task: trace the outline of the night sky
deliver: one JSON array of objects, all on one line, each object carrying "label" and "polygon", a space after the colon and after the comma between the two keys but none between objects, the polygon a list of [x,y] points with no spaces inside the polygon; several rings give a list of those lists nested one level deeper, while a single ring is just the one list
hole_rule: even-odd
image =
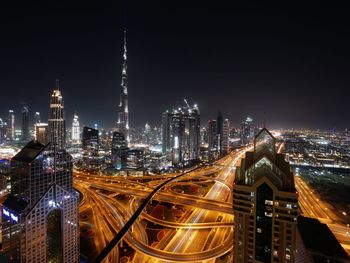
[{"label": "night sky", "polygon": [[10,108],[19,114],[22,102],[28,105],[32,115],[39,110],[45,122],[47,118],[49,99],[57,77],[61,80],[61,88],[65,101],[67,126],[71,125],[72,116],[75,110],[81,119],[81,124],[91,125],[97,123],[105,127],[113,127],[116,120],[120,89],[122,52],[122,32],[125,23],[128,31],[128,69],[130,126],[142,126],[148,121],[153,125],[161,123],[161,112],[186,98],[198,104],[202,114],[202,124],[206,124],[208,119],[215,117],[219,108],[235,127],[248,115],[261,124],[266,111],[267,128],[292,127],[305,127],[327,129],[350,128],[349,102],[350,90],[350,10],[331,1],[323,4],[317,1],[269,1],[189,1],[140,0],[127,2],[127,19],[123,18],[124,10],[122,1],[45,1],[40,3],[36,1],[7,1],[15,4],[0,7],[0,88],[0,116],[5,117]]}]

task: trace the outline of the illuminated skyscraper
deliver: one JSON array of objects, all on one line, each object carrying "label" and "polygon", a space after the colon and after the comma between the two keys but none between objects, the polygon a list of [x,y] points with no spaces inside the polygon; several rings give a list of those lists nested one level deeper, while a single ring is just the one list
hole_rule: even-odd
[{"label": "illuminated skyscraper", "polygon": [[227,153],[229,150],[229,137],[230,127],[230,123],[228,119],[224,119],[223,124],[222,136],[221,143],[221,152],[223,153]]},{"label": "illuminated skyscraper", "polygon": [[30,138],[29,129],[29,111],[27,106],[23,106],[22,109],[22,119],[21,134],[21,138],[23,142],[27,142]]},{"label": "illuminated skyscraper", "polygon": [[80,254],[79,245],[78,202],[78,195],[72,185],[72,173],[73,165],[72,158],[64,149],[53,151],[49,145],[44,145],[36,141],[30,141],[11,161],[11,192],[3,203],[2,216],[3,238],[3,252],[11,258],[13,262],[49,262],[78,263]]},{"label": "illuminated skyscraper", "polygon": [[186,105],[176,108],[171,111],[167,111],[162,114],[162,135],[163,153],[171,154],[171,159],[173,164],[177,164],[189,160],[195,160],[199,158],[200,138],[200,113],[197,105],[190,107],[185,99]]},{"label": "illuminated skyscraper", "polygon": [[34,120],[35,124],[42,122],[41,121],[40,112],[35,112]]},{"label": "illuminated skyscraper", "polygon": [[171,152],[171,122],[172,116],[171,112],[167,110],[166,112],[162,113],[162,151],[164,154],[167,153]]},{"label": "illuminated skyscraper", "polygon": [[241,135],[240,133],[241,139],[241,145],[246,145],[250,143],[253,139],[255,134],[255,127],[253,123],[253,119],[249,117],[247,117],[246,120],[241,123]]},{"label": "illuminated skyscraper", "polygon": [[82,140],[82,148],[84,152],[84,156],[87,157],[93,156],[94,157],[98,156],[99,148],[99,133],[97,129],[95,129],[88,127],[85,126],[83,129]]},{"label": "illuminated skyscraper", "polygon": [[245,158],[242,158],[240,166],[236,170],[235,182],[233,190],[233,203],[235,226],[235,258],[234,262],[238,263],[255,262],[263,263],[276,262],[284,262],[288,263],[295,262],[296,244],[296,227],[298,215],[298,200],[294,180],[294,176],[289,165],[284,159],[284,155],[276,152],[275,139],[268,130],[264,128],[256,136],[254,142],[254,151],[246,153]]},{"label": "illuminated skyscraper", "polygon": [[212,152],[217,152],[218,145],[217,130],[217,120],[209,120],[208,123],[208,143],[209,151]]},{"label": "illuminated skyscraper", "polygon": [[111,162],[114,169],[121,170],[125,169],[127,164],[127,159],[128,151],[127,142],[123,134],[119,132],[113,132],[112,144],[111,155]]},{"label": "illuminated skyscraper", "polygon": [[14,140],[15,138],[15,116],[13,110],[9,110],[8,121],[8,130],[9,138],[10,140]]},{"label": "illuminated skyscraper", "polygon": [[65,149],[65,128],[64,109],[64,105],[63,98],[60,91],[59,80],[56,80],[56,85],[51,96],[48,122],[49,138],[52,147],[57,147],[57,149]]},{"label": "illuminated skyscraper", "polygon": [[35,131],[35,139],[41,143],[45,145],[49,142],[48,135],[48,124],[46,123],[37,123],[34,125]]},{"label": "illuminated skyscraper", "polygon": [[128,143],[130,141],[129,136],[129,121],[128,100],[128,96],[127,69],[127,60],[126,31],[124,31],[124,50],[123,57],[122,74],[121,89],[120,98],[120,102],[118,108],[118,115],[117,128],[120,133],[124,134],[125,137]]},{"label": "illuminated skyscraper", "polygon": [[79,119],[77,114],[74,114],[72,125],[72,133],[71,131],[72,138],[71,138],[73,143],[79,143],[80,141],[80,128]]}]

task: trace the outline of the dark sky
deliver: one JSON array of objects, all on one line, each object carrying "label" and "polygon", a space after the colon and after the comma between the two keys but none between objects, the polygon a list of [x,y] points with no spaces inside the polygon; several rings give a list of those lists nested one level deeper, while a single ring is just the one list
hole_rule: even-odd
[{"label": "dark sky", "polygon": [[[350,91],[350,9],[330,1],[323,3],[316,1],[181,1],[148,0],[138,1],[129,0],[127,10],[128,44],[129,101],[131,126],[143,125],[147,121],[153,124],[160,123],[161,112],[185,98],[198,103],[202,114],[202,124],[215,115],[219,108],[236,128],[247,114],[261,124],[266,111],[267,127],[306,127],[328,129],[350,127],[349,101]],[[77,111],[83,125],[96,123],[111,128],[116,118],[116,107],[119,100],[122,51],[123,1],[51,1],[43,2],[31,1],[11,1],[13,6],[0,5],[0,88],[0,115],[5,116],[10,108],[19,113],[22,101],[28,104],[31,112],[41,111],[45,121],[47,117],[49,98],[56,78],[60,78],[66,109],[67,125],[70,126],[73,112]]]}]

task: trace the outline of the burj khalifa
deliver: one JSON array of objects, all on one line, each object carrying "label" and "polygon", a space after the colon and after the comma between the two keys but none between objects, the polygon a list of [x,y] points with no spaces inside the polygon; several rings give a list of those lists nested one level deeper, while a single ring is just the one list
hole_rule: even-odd
[{"label": "burj khalifa", "polygon": [[126,31],[124,31],[124,50],[123,55],[122,76],[121,85],[120,102],[118,108],[118,113],[117,128],[119,132],[123,134],[127,141],[128,142],[130,141],[129,134],[129,120],[128,103],[128,99],[127,78],[127,56],[126,35]]}]

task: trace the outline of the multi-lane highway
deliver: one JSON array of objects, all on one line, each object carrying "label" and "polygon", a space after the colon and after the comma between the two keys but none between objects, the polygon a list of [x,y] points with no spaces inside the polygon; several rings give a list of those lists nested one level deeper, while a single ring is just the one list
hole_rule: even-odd
[{"label": "multi-lane highway", "polygon": [[[153,217],[144,211],[140,214],[139,219],[165,227],[166,231],[165,237],[155,246],[150,245],[145,230],[145,226],[140,220],[136,220],[131,231],[127,232],[124,239],[136,252],[132,262],[144,262],[145,258],[149,257],[149,261],[154,260],[193,261],[210,260],[232,251],[233,231],[233,215],[231,199],[231,194],[235,165],[245,150],[232,153],[211,165],[198,167],[182,176],[174,178],[180,174],[158,177],[126,178],[88,175],[81,173],[75,173],[75,186],[83,195],[81,206],[82,211],[88,206],[93,207],[94,220],[98,225],[99,232],[95,241],[99,251],[113,239],[112,234],[120,231],[122,226],[126,224],[147,196],[158,186],[168,180],[173,180],[165,184],[154,196],[152,200],[183,205],[194,208],[189,210],[176,222],[171,222]],[[194,183],[213,181],[212,185],[204,196],[196,196],[174,192],[171,187],[177,184],[182,185],[186,182]],[[122,194],[132,197],[129,205],[117,203],[115,197]],[[106,261],[112,262],[118,257],[116,248],[113,255],[109,254]],[[194,241],[195,246],[189,246],[188,238]],[[172,243],[177,243],[176,248],[171,247]],[[180,242],[175,241],[180,237]]]},{"label": "multi-lane highway", "polygon": [[[116,236],[124,230],[123,241],[135,250],[134,258],[128,258],[134,262],[154,262],[177,261],[197,262],[201,261],[212,262],[219,256],[226,255],[227,260],[232,259],[233,241],[233,229],[232,188],[234,177],[235,165],[247,149],[238,152],[234,152],[210,165],[198,167],[184,174],[169,174],[162,176],[124,177],[95,176],[79,172],[75,173],[75,186],[83,195],[80,211],[90,208],[93,212],[93,220],[96,225],[97,232],[95,238],[95,244],[98,251],[102,251]],[[350,245],[349,230],[339,218],[330,205],[324,202],[315,193],[299,176],[295,180],[299,196],[299,202],[302,215],[317,218],[328,225],[345,249],[349,251]],[[152,216],[143,209],[150,200],[184,206],[188,208],[184,214],[176,221],[170,221]],[[194,195],[176,192],[172,188],[194,184],[200,185],[209,182],[213,182],[204,195]],[[147,234],[147,221],[164,228],[164,237],[158,242],[151,244]],[[118,247],[113,244],[111,252],[106,254],[105,262],[114,262],[119,258]],[[117,201],[120,194],[127,197],[125,202]],[[279,151],[284,147],[279,146]],[[124,229],[129,224],[130,228]],[[146,203],[144,202],[152,195]]]}]

